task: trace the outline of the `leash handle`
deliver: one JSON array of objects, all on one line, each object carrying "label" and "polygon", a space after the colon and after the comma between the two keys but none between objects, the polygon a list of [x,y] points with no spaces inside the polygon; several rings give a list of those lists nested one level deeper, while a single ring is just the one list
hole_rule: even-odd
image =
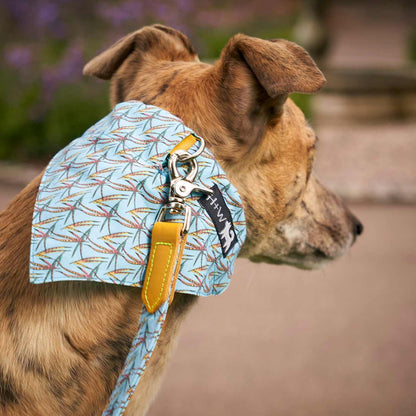
[{"label": "leash handle", "polygon": [[168,298],[174,299],[172,295],[170,297],[170,292],[174,293],[174,289],[176,282],[180,266],[187,235],[182,233],[183,224],[170,222],[156,222],[152,231],[152,235],[151,248],[145,277],[142,289],[142,300],[148,312],[153,313],[157,311]]}]

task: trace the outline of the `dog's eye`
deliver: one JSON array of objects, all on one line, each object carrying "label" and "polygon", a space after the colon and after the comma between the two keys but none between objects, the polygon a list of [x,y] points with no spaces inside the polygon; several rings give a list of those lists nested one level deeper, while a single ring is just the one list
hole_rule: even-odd
[{"label": "dog's eye", "polygon": [[318,140],[317,139],[315,140],[308,146],[307,150],[309,153],[313,151],[313,153],[316,149],[318,144]]},{"label": "dog's eye", "polygon": [[314,138],[314,148],[316,149],[318,147],[319,143],[319,137],[315,135]]},{"label": "dog's eye", "polygon": [[312,129],[310,129],[307,134],[307,148],[308,152],[315,150],[318,145],[319,140],[318,135],[317,137]]}]

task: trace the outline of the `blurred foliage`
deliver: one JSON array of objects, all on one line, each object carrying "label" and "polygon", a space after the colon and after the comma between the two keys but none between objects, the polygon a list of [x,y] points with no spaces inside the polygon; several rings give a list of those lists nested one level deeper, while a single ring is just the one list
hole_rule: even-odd
[{"label": "blurred foliage", "polygon": [[416,29],[413,31],[410,36],[409,47],[409,55],[411,62],[416,63]]},{"label": "blurred foliage", "polygon": [[[239,32],[263,38],[291,38],[291,30],[297,2],[286,0],[258,0],[247,4],[231,0],[226,1],[190,0],[122,0],[118,1],[104,0],[93,1],[79,0],[3,0],[0,4],[0,34],[3,41],[0,47],[0,82],[2,89],[0,104],[2,119],[0,126],[0,158],[17,160],[48,159],[71,140],[81,135],[89,126],[97,121],[109,111],[108,85],[98,80],[82,79],[82,67],[89,59],[127,33],[147,24],[158,22],[177,28],[187,34],[199,52],[201,59],[212,60],[218,57],[222,49],[232,35]],[[294,97],[310,117],[309,100],[301,95]]]},{"label": "blurred foliage", "polygon": [[4,71],[1,75],[0,83],[7,87],[13,84],[14,93],[0,98],[0,109],[2,116],[2,122],[0,126],[1,143],[0,150],[0,159],[24,160],[35,159],[48,159],[71,140],[81,135],[90,125],[104,116],[109,110],[107,89],[102,86],[98,88],[96,84],[92,85],[86,80],[82,80],[69,84],[64,83],[56,88],[50,104],[44,106],[42,100],[42,86],[40,82],[34,82],[21,89],[15,83],[12,77]]},{"label": "blurred foliage", "polygon": [[312,97],[313,96],[304,94],[294,93],[295,94],[291,94],[290,98],[301,108],[305,116],[306,120],[311,121],[312,117],[313,117],[312,110]]}]

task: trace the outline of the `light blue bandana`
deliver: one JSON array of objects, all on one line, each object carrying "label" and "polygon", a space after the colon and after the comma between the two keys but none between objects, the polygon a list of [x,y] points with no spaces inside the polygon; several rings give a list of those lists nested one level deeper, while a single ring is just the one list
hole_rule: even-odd
[{"label": "light blue bandana", "polygon": [[[33,215],[30,266],[30,281],[37,284],[73,280],[84,280],[142,287],[149,254],[152,228],[162,205],[167,202],[169,191],[169,177],[166,162],[169,152],[186,137],[194,133],[178,118],[164,110],[135,101],[117,104],[112,112],[59,152],[50,162],[41,181]],[[183,255],[175,291],[200,296],[219,294],[227,288],[236,258],[245,238],[245,219],[240,197],[209,150],[205,149],[198,159],[199,168],[197,182],[207,188],[217,186],[231,214],[237,244],[231,247],[227,238],[229,227],[218,233],[208,212],[198,200],[202,196],[196,192],[187,201],[192,211],[192,220]],[[165,319],[168,306],[168,300],[152,315],[143,306],[137,333],[104,415],[122,415],[154,349]],[[215,198],[207,203],[215,206]]]}]

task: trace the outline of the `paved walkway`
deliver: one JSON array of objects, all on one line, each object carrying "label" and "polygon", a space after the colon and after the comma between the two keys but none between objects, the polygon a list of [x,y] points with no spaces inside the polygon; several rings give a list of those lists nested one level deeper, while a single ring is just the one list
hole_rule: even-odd
[{"label": "paved walkway", "polygon": [[398,201],[416,203],[416,122],[399,123],[385,122],[377,125],[361,125],[357,124],[343,125],[343,123],[322,125],[316,128],[319,139],[315,168],[318,175],[324,183],[338,194],[351,201],[368,201],[387,202]]},{"label": "paved walkway", "polygon": [[329,51],[328,64],[332,66],[345,67],[399,67],[409,63],[408,58],[409,54],[408,47],[409,36],[414,25],[416,14],[415,2],[405,0],[385,1],[362,0],[349,2],[335,1],[331,3],[329,24],[333,42]]}]

